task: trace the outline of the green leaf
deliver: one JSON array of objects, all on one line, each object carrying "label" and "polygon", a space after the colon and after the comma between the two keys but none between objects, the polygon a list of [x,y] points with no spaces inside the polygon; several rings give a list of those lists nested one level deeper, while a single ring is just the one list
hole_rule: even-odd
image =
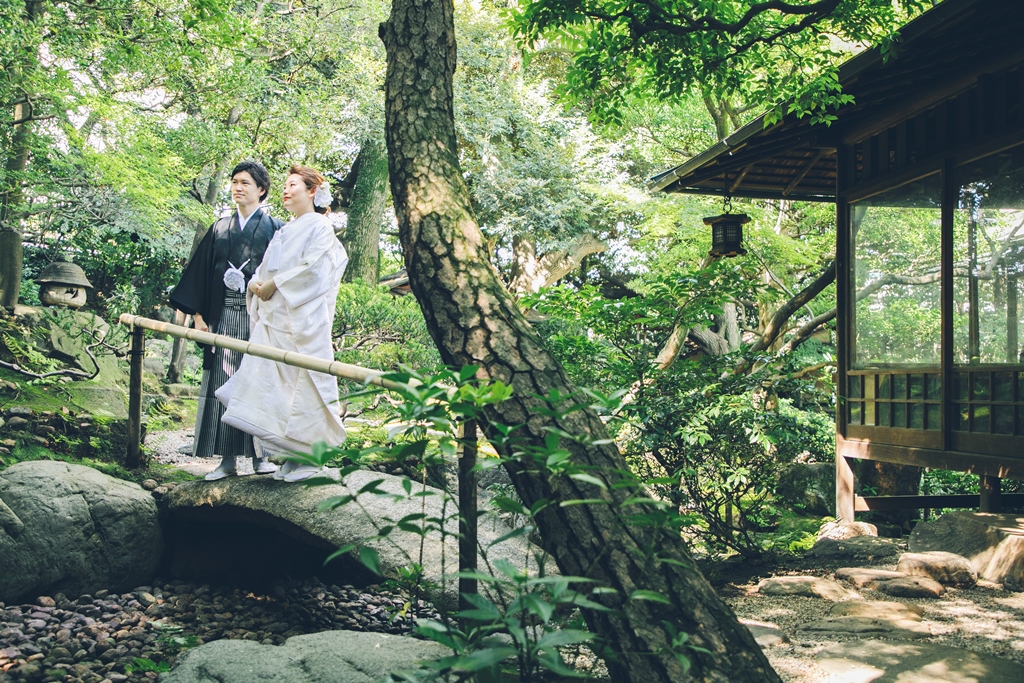
[{"label": "green leaf", "polygon": [[324,561],[324,565],[328,564],[329,562],[338,557],[347,554],[357,546],[354,544],[348,544],[341,547],[329,555]]},{"label": "green leaf", "polygon": [[586,673],[571,668],[566,665],[557,650],[545,650],[537,655],[537,659],[545,668],[559,676],[565,678],[583,678],[588,677]]},{"label": "green leaf", "polygon": [[519,515],[530,516],[530,511],[525,508],[522,503],[506,496],[497,496],[490,501],[500,510]]},{"label": "green leaf", "polygon": [[669,605],[673,604],[667,597],[653,590],[648,590],[641,589],[633,591],[629,597],[630,600],[642,600],[656,602]]},{"label": "green leaf", "polygon": [[536,647],[539,649],[548,648],[581,643],[591,641],[597,636],[589,631],[582,630],[564,629],[546,634],[537,641]]},{"label": "green leaf", "polygon": [[355,497],[351,495],[344,495],[342,496],[336,496],[325,499],[318,504],[317,509],[322,512],[336,509],[345,505],[353,501]]},{"label": "green leaf", "polygon": [[591,475],[582,473],[569,474],[570,478],[588,483],[598,487],[603,490],[607,490],[607,485],[600,479]]},{"label": "green leaf", "polygon": [[595,499],[576,499],[563,501],[558,505],[562,508],[577,505],[587,505],[591,504],[598,505],[606,505],[610,502],[602,499]]},{"label": "green leaf", "polygon": [[386,480],[382,479],[375,479],[362,486],[356,493],[359,494],[370,492],[375,493],[386,493],[377,488]]},{"label": "green leaf", "polygon": [[553,615],[555,607],[550,603],[539,598],[537,594],[533,593],[527,593],[523,598],[523,605],[529,612],[540,619],[542,623],[547,624]]},{"label": "green leaf", "polygon": [[529,534],[534,528],[528,525],[514,529],[489,543],[487,547],[489,548],[508,540]]},{"label": "green leaf", "polygon": [[359,554],[360,560],[364,566],[371,570],[374,574],[381,575],[379,556],[376,550],[368,546],[364,546],[359,549]]},{"label": "green leaf", "polygon": [[516,656],[517,650],[510,647],[490,647],[474,651],[470,654],[458,657],[451,666],[452,672],[474,672],[493,667],[506,659]]}]

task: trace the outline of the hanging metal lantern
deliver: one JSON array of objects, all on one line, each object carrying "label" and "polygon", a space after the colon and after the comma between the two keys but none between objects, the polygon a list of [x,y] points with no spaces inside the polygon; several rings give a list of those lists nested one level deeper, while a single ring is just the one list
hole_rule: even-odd
[{"label": "hanging metal lantern", "polygon": [[748,252],[743,247],[743,223],[750,223],[750,216],[744,213],[724,213],[719,216],[709,216],[704,219],[704,225],[711,225],[711,249],[710,254],[715,257],[728,256],[742,256]]},{"label": "hanging metal lantern", "polygon": [[87,302],[87,290],[93,288],[81,267],[75,264],[64,261],[55,261],[44,267],[35,281],[40,285],[39,298],[44,305],[51,306],[64,306],[77,309],[82,307]]}]

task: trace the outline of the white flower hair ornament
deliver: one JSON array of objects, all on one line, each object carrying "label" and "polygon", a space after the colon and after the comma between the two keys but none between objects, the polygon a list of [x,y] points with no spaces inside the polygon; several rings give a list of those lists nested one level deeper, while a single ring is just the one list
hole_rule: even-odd
[{"label": "white flower hair ornament", "polygon": [[325,181],[317,189],[314,195],[313,200],[314,206],[322,208],[330,206],[333,200],[330,190],[329,183]]}]

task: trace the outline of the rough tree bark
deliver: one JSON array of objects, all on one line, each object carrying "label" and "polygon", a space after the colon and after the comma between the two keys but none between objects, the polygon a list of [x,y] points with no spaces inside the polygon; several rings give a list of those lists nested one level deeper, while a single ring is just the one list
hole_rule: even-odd
[{"label": "rough tree bark", "polygon": [[388,192],[388,174],[386,148],[380,141],[366,140],[360,149],[357,162],[358,168],[348,213],[348,221],[344,242],[349,257],[349,261],[344,278],[348,282],[359,280],[369,284],[376,284],[379,280],[379,244],[381,223]]},{"label": "rough tree bark", "polygon": [[[455,366],[478,364],[480,378],[500,379],[514,387],[513,398],[486,411],[482,421],[486,431],[491,424],[524,424],[519,437],[541,448],[550,427],[602,441],[607,436],[598,415],[581,410],[556,419],[531,411],[550,390],[569,394],[575,390],[499,280],[472,212],[458,163],[453,114],[452,81],[456,60],[452,0],[393,0],[391,17],[379,31],[387,52],[385,95],[390,180],[410,283],[444,362]],[[780,680],[751,636],[700,573],[676,533],[666,529],[629,525],[626,515],[645,511],[641,505],[624,506],[628,488],[603,490],[586,482],[534,472],[513,461],[506,466],[518,493],[528,506],[544,499],[552,502],[536,516],[544,545],[565,575],[588,576],[618,592],[604,597],[615,612],[583,611],[588,623],[614,653],[607,662],[613,681],[645,682],[697,680],[722,683],[775,682]],[[612,442],[589,445],[566,443],[576,463],[609,482],[628,466]],[[708,651],[687,650],[693,666],[688,676],[672,652],[665,622],[690,635],[693,644]],[[625,599],[637,590],[657,591],[671,603]],[[602,498],[605,505],[559,505],[563,501]]]},{"label": "rough tree bark", "polygon": [[[15,126],[11,136],[11,149],[4,164],[4,175],[3,186],[0,190],[0,306],[12,310],[17,303],[23,266],[22,230],[17,209],[22,202],[21,175],[26,170],[29,154],[29,138],[31,134],[31,122],[25,122]],[[32,108],[26,104],[17,104],[14,110],[15,119],[24,119]]]},{"label": "rough tree bark", "polygon": [[[17,303],[23,267],[22,233],[18,211],[23,198],[21,177],[28,165],[34,113],[29,92],[19,92],[20,101],[12,105],[14,126],[10,136],[9,147],[4,163],[4,172],[0,194],[0,307],[13,309]],[[27,82],[29,73],[34,69],[38,61],[38,57],[33,46],[25,51],[24,62],[19,69],[9,69],[15,78],[20,77]],[[24,19],[27,25],[31,25],[42,11],[42,3],[32,0],[24,3]]]}]

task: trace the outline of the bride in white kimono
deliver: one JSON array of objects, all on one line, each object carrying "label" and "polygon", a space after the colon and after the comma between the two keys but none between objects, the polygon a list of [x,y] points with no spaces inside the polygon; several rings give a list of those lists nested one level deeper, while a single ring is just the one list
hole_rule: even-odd
[{"label": "bride in white kimono", "polygon": [[[321,174],[307,167],[292,165],[283,192],[284,207],[296,217],[277,231],[249,284],[250,341],[330,360],[334,359],[331,337],[338,287],[349,258],[326,217],[319,212],[330,205],[329,187]],[[310,453],[313,442],[324,441],[330,446],[340,445],[347,436],[339,415],[339,395],[336,377],[246,355],[233,377],[216,394],[227,407],[221,421],[250,434],[278,452]],[[317,468],[288,461],[273,478],[299,482],[320,472]]]}]

